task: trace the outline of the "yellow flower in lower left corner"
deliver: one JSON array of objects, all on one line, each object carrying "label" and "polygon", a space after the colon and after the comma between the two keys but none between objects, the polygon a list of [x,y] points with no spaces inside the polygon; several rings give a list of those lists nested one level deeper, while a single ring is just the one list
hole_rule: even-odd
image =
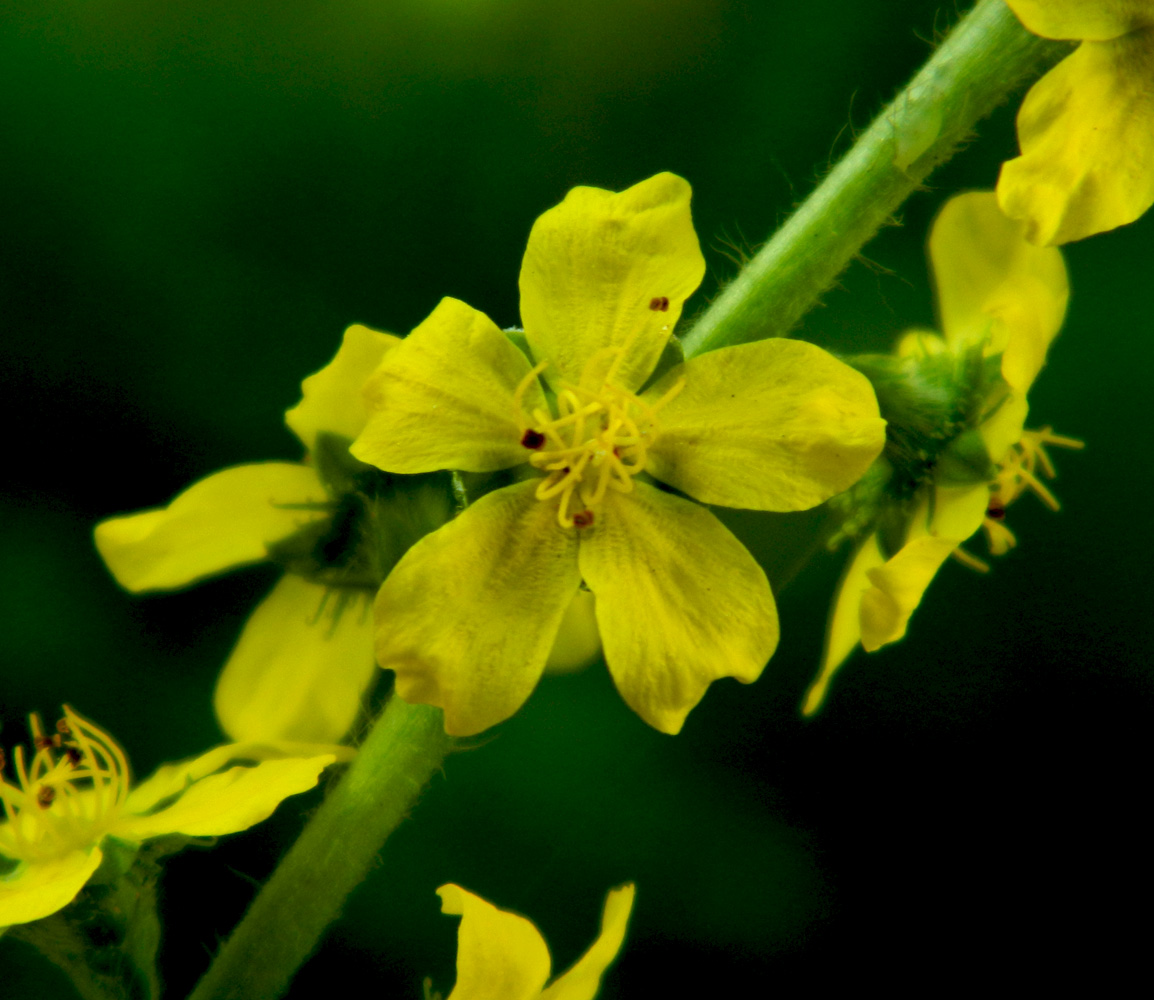
[{"label": "yellow flower in lower left corner", "polygon": [[[134,844],[173,833],[202,838],[241,831],[267,818],[286,797],[314,788],[323,769],[352,752],[341,746],[317,755],[315,747],[302,748],[310,756],[293,756],[290,745],[228,744],[189,761],[163,766],[150,778],[132,789],[125,752],[109,735],[65,706],[64,715],[51,735],[45,732],[37,715],[30,716],[34,751],[29,761],[19,745],[12,754],[16,785],[0,778],[0,794],[6,818],[0,822],[0,872],[0,915],[0,928],[41,919],[68,905],[102,864],[104,838],[112,837]],[[224,766],[235,761],[260,761],[250,766]]]},{"label": "yellow flower in lower left corner", "polygon": [[546,943],[537,928],[528,919],[497,907],[452,883],[439,887],[443,913],[462,916],[458,934],[457,981],[448,1000],[594,1000],[606,970],[615,959],[623,943],[635,895],[632,883],[610,891],[606,900],[599,937],[575,965],[547,985],[551,972],[551,958]]}]

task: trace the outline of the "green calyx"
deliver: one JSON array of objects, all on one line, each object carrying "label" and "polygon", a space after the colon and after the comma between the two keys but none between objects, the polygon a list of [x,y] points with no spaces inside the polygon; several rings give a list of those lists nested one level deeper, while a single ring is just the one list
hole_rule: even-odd
[{"label": "green calyx", "polygon": [[960,353],[946,352],[911,356],[865,355],[844,359],[872,382],[882,417],[888,421],[884,451],[861,482],[829,502],[842,518],[842,526],[829,545],[877,530],[885,549],[900,549],[911,511],[922,491],[934,485],[959,486],[991,481],[998,471],[987,450],[980,428],[1006,400],[1009,388],[1001,376],[1001,355],[984,356],[981,346]]},{"label": "green calyx", "polygon": [[423,536],[444,524],[455,511],[452,481],[448,473],[413,475],[389,474],[354,458],[349,452],[350,440],[339,435],[321,432],[311,455],[331,500],[322,506],[331,516],[308,525],[291,536],[269,547],[269,557],[287,571],[319,584],[339,590],[374,592],[408,548]]}]

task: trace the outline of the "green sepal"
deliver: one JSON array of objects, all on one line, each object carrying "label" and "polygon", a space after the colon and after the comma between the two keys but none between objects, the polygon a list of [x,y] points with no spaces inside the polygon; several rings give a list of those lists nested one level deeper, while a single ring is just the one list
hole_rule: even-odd
[{"label": "green sepal", "polygon": [[536,363],[533,359],[533,354],[525,333],[521,328],[515,327],[511,327],[503,331],[508,339],[516,346],[518,347],[530,362],[531,367]]},{"label": "green sepal", "polygon": [[312,453],[316,468],[332,499],[322,507],[331,511],[331,517],[310,523],[291,536],[269,546],[269,558],[287,571],[329,588],[375,592],[406,549],[425,534],[446,522],[454,512],[453,483],[449,473],[406,475],[388,473],[355,459],[349,452],[350,439],[322,431]]},{"label": "green sepal", "polygon": [[998,469],[991,459],[980,431],[976,428],[970,428],[960,433],[938,457],[935,473],[935,480],[939,485],[950,486],[972,485],[992,481]]},{"label": "green sepal", "polygon": [[80,996],[88,1000],[157,1000],[162,992],[155,965],[162,931],[157,911],[156,885],[162,870],[161,859],[189,844],[194,839],[175,834],[142,845],[107,836],[102,843],[103,862],[72,903],[46,918],[9,928],[10,936],[32,945],[68,975]]}]

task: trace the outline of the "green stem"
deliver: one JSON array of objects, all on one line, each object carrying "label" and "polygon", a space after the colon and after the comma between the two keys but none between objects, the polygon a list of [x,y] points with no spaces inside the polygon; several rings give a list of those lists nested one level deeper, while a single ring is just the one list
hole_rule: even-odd
[{"label": "green stem", "polygon": [[337,917],[349,893],[366,877],[387,837],[407,815],[427,781],[439,769],[453,742],[444,734],[442,711],[391,698],[348,770],[307,825],[302,834],[265,885],[192,994],[189,1000],[272,1000],[283,995],[298,967],[308,958],[329,923]]},{"label": "green stem", "polygon": [[1070,44],[1039,39],[1025,30],[1002,0],[983,0],[959,22],[924,67],[877,118],[826,178],[697,320],[682,340],[686,357],[727,345],[788,334],[830,287],[862,247],[936,167],[945,162],[970,137],[973,127],[1017,88],[1033,80],[1070,51]]}]

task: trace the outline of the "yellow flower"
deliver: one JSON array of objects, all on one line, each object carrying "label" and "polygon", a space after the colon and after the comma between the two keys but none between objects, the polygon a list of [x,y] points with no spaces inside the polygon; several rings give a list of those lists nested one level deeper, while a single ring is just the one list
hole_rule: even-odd
[{"label": "yellow flower", "polygon": [[530,920],[499,908],[455,885],[448,884],[436,890],[442,899],[442,913],[462,916],[458,934],[457,980],[448,1000],[594,1000],[604,974],[622,946],[634,898],[634,887],[631,883],[610,891],[606,900],[599,937],[574,966],[546,986],[551,972],[551,958],[545,941]]},{"label": "yellow flower", "polygon": [[[399,338],[360,326],[351,326],[331,364],[302,382],[303,400],[286,414],[286,423],[306,447],[303,463],[270,462],[232,467],[200,480],[175,498],[168,506],[104,521],[95,528],[95,544],[118,582],[131,592],[177,589],[228,569],[268,559],[269,549],[312,524],[322,531],[333,516],[334,499],[316,457],[325,447],[340,448],[359,434],[367,417],[360,390],[365,380]],[[376,587],[348,587],[331,596],[328,584],[287,572],[251,615],[216,685],[215,707],[223,729],[232,739],[337,742],[346,734],[376,673],[372,655],[372,625],[366,601]],[[334,570],[335,582],[342,582],[343,567]]]},{"label": "yellow flower", "polygon": [[713,679],[730,676],[747,683],[757,678],[778,641],[776,610],[765,575],[744,547],[707,509],[648,482],[649,475],[704,503],[776,511],[808,509],[855,482],[882,448],[885,431],[869,381],[810,343],[778,339],[718,350],[671,368],[643,389],[665,351],[684,302],[702,280],[704,265],[690,216],[688,183],[663,173],[618,194],[594,188],[576,188],[532,228],[521,271],[521,313],[532,361],[486,315],[448,298],[387,357],[366,387],[374,414],[351,450],[357,458],[392,472],[414,473],[449,468],[483,473],[519,467],[518,481],[489,493],[410,549],[382,586],[376,602],[378,663],[396,672],[396,689],[403,699],[440,706],[449,734],[472,735],[510,717],[528,697],[539,678],[563,614],[584,581],[594,596],[596,618],[609,668],[625,701],[656,729],[675,734]]},{"label": "yellow flower", "polygon": [[[1057,502],[1038,478],[1038,472],[1053,473],[1045,445],[1080,447],[1080,443],[1042,431],[1024,431],[1028,391],[1045,360],[1047,348],[1061,326],[1069,293],[1060,250],[1031,246],[1023,237],[1023,227],[1001,214],[992,193],[976,192],[952,198],[935,221],[929,244],[944,338],[920,330],[906,334],[900,343],[898,371],[906,378],[923,378],[926,370],[943,371],[964,387],[960,396],[975,416],[976,436],[964,417],[943,442],[938,454],[912,448],[912,467],[924,469],[924,476],[903,478],[896,460],[889,488],[904,499],[897,507],[901,531],[895,542],[879,528],[869,533],[853,554],[835,599],[821,671],[806,695],[803,711],[809,715],[820,707],[834,673],[859,643],[870,653],[903,637],[911,616],[941,564],[952,554],[976,568],[989,568],[958,547],[984,524],[993,554],[1002,554],[1015,540],[1002,521],[1006,507],[1029,488],[1056,510]],[[902,446],[904,429],[891,413],[891,449]],[[957,455],[970,459],[959,466]]]},{"label": "yellow flower", "polygon": [[[34,751],[27,762],[22,747],[15,747],[12,764],[18,783],[10,784],[0,776],[0,794],[6,818],[0,825],[0,870],[9,865],[0,878],[0,928],[41,919],[69,904],[101,864],[103,839],[111,837],[134,844],[174,833],[198,838],[242,831],[268,817],[284,798],[314,787],[322,770],[339,758],[347,759],[351,751],[338,746],[318,755],[316,747],[303,748],[310,756],[294,755],[292,746],[270,747],[257,744],[232,744],[219,747],[193,760],[162,766],[150,779],[131,789],[128,763],[123,751],[110,736],[66,707],[54,733],[46,734],[36,714],[30,717]],[[254,766],[224,766],[237,760],[262,761]]]},{"label": "yellow flower", "polygon": [[1025,99],[1017,119],[1021,156],[1004,164],[998,184],[998,200],[1005,213],[1026,223],[1026,238],[1037,245],[1063,244],[1134,221],[1154,203],[1154,3],[1149,0],[1006,0],[1029,31],[1047,38],[1083,40],[1079,47],[1035,84]]}]

